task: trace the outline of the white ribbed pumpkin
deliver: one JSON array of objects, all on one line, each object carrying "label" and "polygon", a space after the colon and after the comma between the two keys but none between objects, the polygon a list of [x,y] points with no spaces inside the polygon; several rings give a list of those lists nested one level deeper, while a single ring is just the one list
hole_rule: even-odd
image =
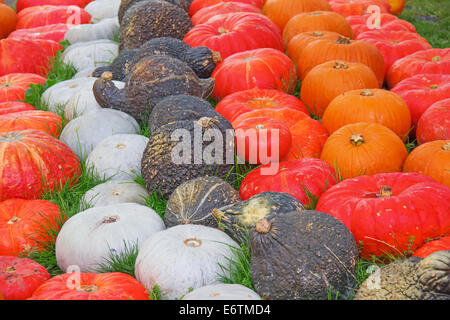
[{"label": "white ribbed pumpkin", "polygon": [[110,18],[118,16],[119,7],[120,7],[121,0],[97,0],[92,2],[91,2],[84,8],[91,16],[91,22],[98,22],[106,18]]},{"label": "white ribbed pumpkin", "polygon": [[71,28],[66,32],[65,36],[65,40],[68,40],[71,44],[96,40],[105,39],[114,40],[115,35],[117,34],[120,26],[117,17],[110,18],[104,19],[94,24],[82,24]]},{"label": "white ribbed pumpkin", "polygon": [[194,290],[183,297],[183,300],[261,300],[261,297],[257,293],[250,289],[242,285],[238,284],[218,284],[214,285],[210,285],[199,288]]},{"label": "white ribbed pumpkin", "polygon": [[78,71],[89,68],[96,67],[105,66],[111,63],[118,55],[118,43],[107,39],[98,40],[83,42],[72,44],[64,50],[61,56],[62,61],[68,64],[72,64],[75,68]]},{"label": "white ribbed pumpkin", "polygon": [[229,259],[233,258],[232,250],[229,246],[238,247],[240,246],[226,234],[217,229],[200,225],[187,224],[176,226],[154,234],[147,239],[141,246],[135,265],[135,271],[136,277],[149,291],[157,284],[161,291],[162,299],[179,299],[188,292],[190,288],[196,289],[206,285],[217,284],[223,272],[219,264],[229,267]]},{"label": "white ribbed pumpkin", "polygon": [[104,263],[105,259],[109,258],[111,252],[119,253],[124,250],[125,244],[130,245],[137,243],[139,247],[148,237],[157,232],[165,229],[164,223],[160,217],[155,211],[148,207],[131,203],[113,205],[91,208],[77,214],[68,219],[61,229],[57,237],[55,246],[57,263],[61,270],[66,271],[68,267],[74,265],[79,267],[81,272],[97,272],[100,264]]}]

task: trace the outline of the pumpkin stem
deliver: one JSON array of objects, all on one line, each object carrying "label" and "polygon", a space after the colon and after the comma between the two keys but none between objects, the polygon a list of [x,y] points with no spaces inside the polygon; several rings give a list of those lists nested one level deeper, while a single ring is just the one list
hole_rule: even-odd
[{"label": "pumpkin stem", "polygon": [[7,82],[2,84],[1,83],[1,87],[9,87],[13,85],[13,83],[11,82]]},{"label": "pumpkin stem", "polygon": [[262,233],[265,234],[269,232],[271,228],[271,223],[265,218],[261,218],[263,219],[258,220],[256,224],[256,230],[258,233]]},{"label": "pumpkin stem", "polygon": [[103,72],[101,76],[102,79],[107,80],[111,80],[113,79],[113,75],[112,72],[108,71],[104,72]]},{"label": "pumpkin stem", "polygon": [[430,84],[430,89],[432,89],[433,90],[438,88],[439,86],[436,84],[432,84],[431,86]]},{"label": "pumpkin stem", "polygon": [[433,62],[440,62],[441,61],[441,57],[439,56],[435,56],[430,60]]},{"label": "pumpkin stem", "polygon": [[98,290],[98,287],[94,285],[83,285],[79,286],[76,290],[80,292],[94,292]]},{"label": "pumpkin stem", "polygon": [[450,151],[450,142],[448,143],[447,143],[441,148],[445,151]]},{"label": "pumpkin stem", "polygon": [[358,146],[364,143],[365,143],[364,139],[362,134],[353,134],[350,139],[350,141],[353,145]]},{"label": "pumpkin stem", "polygon": [[16,223],[20,221],[20,218],[19,218],[15,216],[11,218],[7,223],[8,224],[12,224]]},{"label": "pumpkin stem", "polygon": [[184,241],[184,244],[189,247],[197,247],[201,246],[202,242],[200,239],[193,238],[189,238]]},{"label": "pumpkin stem", "polygon": [[368,89],[363,89],[360,94],[362,96],[374,96],[374,94],[372,90]]},{"label": "pumpkin stem", "polygon": [[190,224],[190,219],[186,218],[184,218],[182,222],[182,224]]},{"label": "pumpkin stem", "polygon": [[318,31],[314,31],[313,33],[312,31],[312,36],[316,37],[320,37],[324,35],[323,32]]},{"label": "pumpkin stem", "polygon": [[380,197],[388,197],[392,196],[392,188],[388,186],[382,186],[380,190],[379,198]]},{"label": "pumpkin stem", "polygon": [[351,43],[351,42],[350,38],[342,36],[340,36],[336,41],[337,44],[342,44],[347,45]]},{"label": "pumpkin stem", "polygon": [[313,11],[315,12],[310,12],[309,15],[320,15],[324,12],[320,11]]},{"label": "pumpkin stem", "polygon": [[109,217],[105,217],[102,219],[102,223],[114,223],[121,219],[120,218],[119,216],[107,216]]},{"label": "pumpkin stem", "polygon": [[259,124],[254,127],[257,129],[263,129],[266,127],[262,124]]},{"label": "pumpkin stem", "polygon": [[202,117],[197,121],[197,125],[202,126],[200,127],[208,128],[210,127],[216,123],[220,121],[216,118]]},{"label": "pumpkin stem", "polygon": [[336,61],[333,67],[335,69],[347,69],[349,68],[347,64],[345,62],[341,61]]},{"label": "pumpkin stem", "polygon": [[218,30],[219,35],[220,34],[224,34],[230,32],[228,30],[222,27],[221,26]]},{"label": "pumpkin stem", "polygon": [[15,270],[14,266],[10,266],[6,268],[5,271],[7,273],[15,273],[16,269]]},{"label": "pumpkin stem", "polygon": [[217,64],[221,62],[222,60],[220,52],[216,51],[213,51],[212,54],[212,59],[215,64]]}]

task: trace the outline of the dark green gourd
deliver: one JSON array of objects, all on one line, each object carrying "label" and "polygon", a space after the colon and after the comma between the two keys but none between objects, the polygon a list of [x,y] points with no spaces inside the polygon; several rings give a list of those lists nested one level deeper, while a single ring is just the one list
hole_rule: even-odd
[{"label": "dark green gourd", "polygon": [[133,59],[138,49],[132,49],[128,50],[123,50],[109,65],[96,68],[91,75],[94,77],[101,77],[104,72],[111,72],[113,80],[124,81],[125,77],[128,75],[132,68]]},{"label": "dark green gourd", "polygon": [[[120,23],[125,13],[128,9],[129,8],[136,3],[142,1],[146,1],[144,0],[122,0],[119,8],[118,15],[119,23]],[[172,4],[176,5],[180,7],[187,12],[188,12],[192,0],[164,0]]]}]

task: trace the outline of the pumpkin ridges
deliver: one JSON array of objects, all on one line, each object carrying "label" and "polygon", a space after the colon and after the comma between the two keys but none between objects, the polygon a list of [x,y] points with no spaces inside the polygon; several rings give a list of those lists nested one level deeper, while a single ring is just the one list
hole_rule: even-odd
[{"label": "pumpkin ridges", "polygon": [[418,122],[417,126],[416,135],[418,145],[428,142],[436,140],[450,140],[450,98],[436,102],[432,105],[423,113]]},{"label": "pumpkin ridges", "polygon": [[303,32],[292,37],[290,41],[287,43],[286,47],[287,55],[294,61],[298,61],[299,57],[304,49],[311,43],[314,41],[324,39],[337,40],[340,35],[338,33],[330,31],[312,31],[308,32]]}]

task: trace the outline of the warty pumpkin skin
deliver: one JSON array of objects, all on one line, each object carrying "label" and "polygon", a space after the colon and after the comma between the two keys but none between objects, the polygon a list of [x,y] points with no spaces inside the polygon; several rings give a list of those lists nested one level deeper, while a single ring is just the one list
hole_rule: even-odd
[{"label": "warty pumpkin skin", "polygon": [[404,161],[408,155],[407,150],[401,139],[391,130],[380,124],[376,123],[358,122],[360,123],[349,124],[342,127],[329,136],[322,150],[321,159],[329,163],[343,179],[351,178],[362,175],[370,175],[378,173],[396,172],[400,172]]},{"label": "warty pumpkin skin", "polygon": [[358,244],[362,244],[360,256],[368,258],[372,255],[380,256],[387,255],[400,256],[410,250],[414,250],[422,245],[426,240],[448,234],[450,230],[450,189],[421,174],[413,173],[382,173],[374,175],[363,176],[345,180],[332,187],[322,195],[318,202],[316,209],[330,214],[342,221],[352,232]]},{"label": "warty pumpkin skin", "polygon": [[254,6],[258,8],[262,8],[263,4],[264,4],[265,0],[193,0],[190,6],[189,11],[189,15],[192,17],[199,11],[205,8],[210,7],[219,3],[224,2],[224,3],[231,2],[235,2],[247,4]]},{"label": "warty pumpkin skin", "polygon": [[304,211],[293,211],[280,215],[270,215],[258,221],[255,228],[250,232],[251,262],[251,277],[257,293],[265,299],[282,300],[326,300],[330,292],[333,297],[345,298],[350,295],[355,284],[354,274],[357,261],[358,251],[354,237],[343,223],[327,214],[319,211],[306,210]]},{"label": "warty pumpkin skin", "polygon": [[394,93],[383,89],[358,89],[348,91],[338,96],[331,101],[324,113],[322,119],[322,123],[327,130],[331,134],[346,124],[361,122],[374,122],[379,123],[394,131],[404,142],[408,136],[411,124],[411,115],[406,103],[401,97]]},{"label": "warty pumpkin skin", "polygon": [[439,251],[449,251],[450,249],[450,236],[446,236],[436,240],[430,241],[426,243],[415,251],[413,256],[419,257],[420,258],[424,258],[433,253]]},{"label": "warty pumpkin skin", "polygon": [[11,113],[18,112],[36,110],[33,106],[27,103],[22,102],[18,101],[8,101],[6,102],[0,102],[0,116],[3,115]]},{"label": "warty pumpkin skin", "polygon": [[15,30],[17,21],[17,15],[15,11],[4,3],[0,3],[0,39],[6,38],[9,34]]},{"label": "warty pumpkin skin", "polygon": [[[121,2],[120,0],[120,5],[117,14],[120,24],[127,10],[132,6],[138,2],[147,1],[145,0],[122,0]],[[164,0],[167,2],[180,7],[181,8],[186,11],[188,11],[190,5],[192,1],[193,0]]]},{"label": "warty pumpkin skin", "polygon": [[333,11],[345,17],[356,15],[371,15],[367,10],[370,6],[374,5],[378,7],[381,13],[390,13],[391,6],[387,0],[328,0],[329,3]]},{"label": "warty pumpkin skin", "polygon": [[416,135],[418,145],[428,142],[436,140],[450,140],[450,98],[436,102],[432,105],[423,113],[418,122],[417,126]]},{"label": "warty pumpkin skin", "polygon": [[45,78],[39,75],[32,73],[11,73],[0,77],[0,102],[4,102],[15,101],[23,100],[25,96],[25,92],[28,88],[30,84],[44,84],[46,80]]},{"label": "warty pumpkin skin", "polygon": [[80,7],[71,5],[67,6],[61,5],[42,5],[30,7],[22,10],[18,13],[18,21],[15,29],[26,29],[61,23],[68,24],[87,24],[91,19],[90,14]]},{"label": "warty pumpkin skin", "polygon": [[303,80],[300,93],[300,97],[310,111],[315,115],[321,117],[331,101],[339,95],[350,90],[363,89],[370,89],[379,88],[379,84],[375,75],[371,69],[362,63],[348,62],[333,60],[318,65],[313,68]]},{"label": "warty pumpkin skin", "polygon": [[432,178],[436,181],[450,188],[450,140],[436,140],[422,144],[413,150],[407,157],[403,166],[403,172],[417,172],[428,176]]},{"label": "warty pumpkin skin", "polygon": [[[354,37],[355,38],[360,34],[364,32],[373,30],[375,28],[380,31],[383,30],[401,31],[408,32],[416,32],[414,25],[407,21],[398,18],[394,15],[387,13],[381,13],[380,15],[379,26],[376,20],[372,20],[372,16],[370,15],[354,15],[346,17],[346,19],[350,24],[352,26]],[[369,23],[368,22],[369,19],[371,19]]]},{"label": "warty pumpkin skin", "polygon": [[241,12],[245,12],[260,13],[261,9],[251,4],[239,2],[231,1],[233,2],[225,2],[221,1],[214,5],[202,8],[191,17],[192,22],[195,26],[206,22],[213,17],[217,15],[224,14]]},{"label": "warty pumpkin skin", "polygon": [[63,124],[62,118],[58,115],[52,112],[36,110],[29,111],[25,111],[5,114],[0,116],[0,133],[6,133],[10,131],[17,131],[30,129],[43,131],[55,137],[55,138],[59,137]]}]

